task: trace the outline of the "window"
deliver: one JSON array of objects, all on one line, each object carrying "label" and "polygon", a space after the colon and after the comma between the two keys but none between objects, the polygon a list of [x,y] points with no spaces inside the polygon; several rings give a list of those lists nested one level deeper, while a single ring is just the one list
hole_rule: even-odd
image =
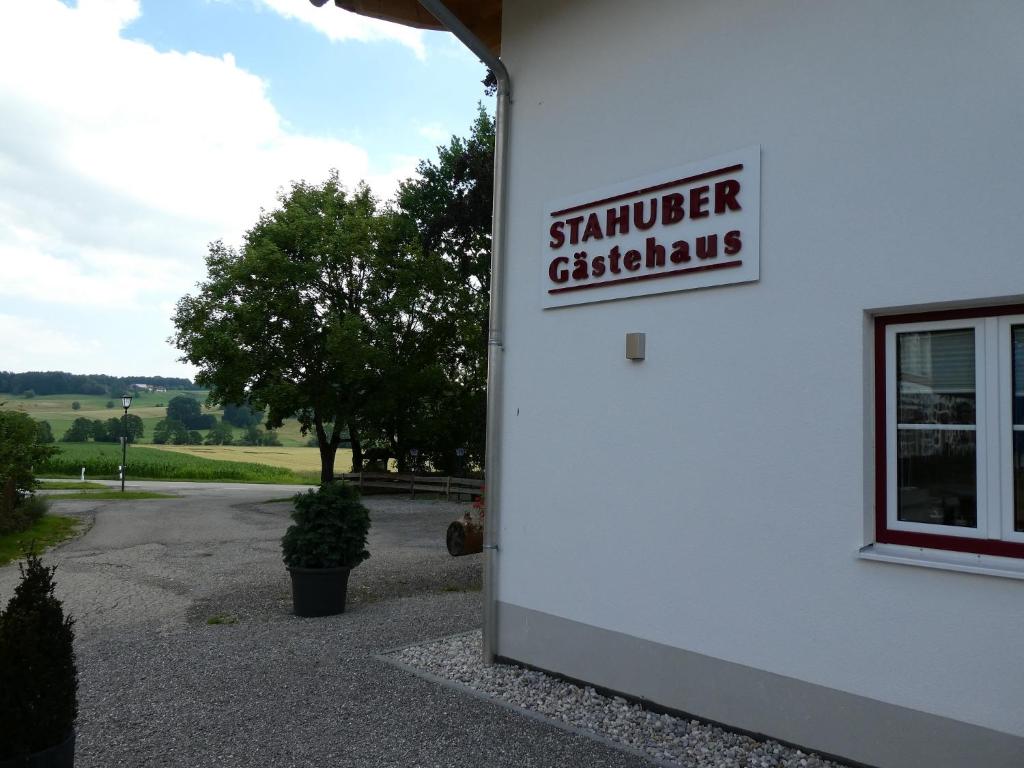
[{"label": "window", "polygon": [[876,318],[875,332],[876,400],[876,538],[878,542],[1024,558],[1024,305]]}]

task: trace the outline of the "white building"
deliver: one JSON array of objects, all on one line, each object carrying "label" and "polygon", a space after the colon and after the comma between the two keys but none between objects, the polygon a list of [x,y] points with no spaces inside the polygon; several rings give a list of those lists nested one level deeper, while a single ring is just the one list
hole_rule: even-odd
[{"label": "white building", "polygon": [[[1024,766],[1024,81],[1024,2],[935,0],[795,2],[791,0],[493,0],[447,4],[499,54],[512,79],[508,131],[503,360],[498,387],[499,525],[492,535],[493,653],[715,721],[874,766]],[[414,23],[430,23],[413,2],[338,0],[341,6]],[[645,334],[645,359],[625,359],[626,333]]]}]

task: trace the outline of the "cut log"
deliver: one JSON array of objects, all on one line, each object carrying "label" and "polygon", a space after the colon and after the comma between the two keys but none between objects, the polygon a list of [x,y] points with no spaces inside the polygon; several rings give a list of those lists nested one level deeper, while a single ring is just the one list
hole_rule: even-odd
[{"label": "cut log", "polygon": [[482,551],[483,527],[465,519],[452,521],[447,530],[446,540],[449,553],[453,556],[461,556],[479,553]]}]

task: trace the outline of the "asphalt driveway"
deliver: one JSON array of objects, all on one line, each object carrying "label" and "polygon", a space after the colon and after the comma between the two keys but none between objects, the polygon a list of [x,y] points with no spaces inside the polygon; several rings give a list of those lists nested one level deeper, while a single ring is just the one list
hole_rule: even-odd
[{"label": "asphalt driveway", "polygon": [[[648,764],[636,757],[417,677],[375,657],[395,647],[473,629],[480,625],[480,557],[450,558],[444,547],[445,527],[466,505],[378,496],[365,499],[373,520],[369,547],[372,557],[351,574],[347,613],[323,619],[300,619],[291,615],[289,581],[280,558],[279,540],[288,524],[288,504],[273,502],[299,489],[284,486],[177,483],[130,483],[132,487],[178,493],[174,499],[115,502],[56,501],[55,512],[83,517],[92,527],[83,536],[48,554],[43,560],[58,564],[58,591],[77,623],[76,647],[80,674],[78,768],[117,766],[310,766],[635,766]],[[17,568],[0,567],[0,600],[7,600],[17,579]]]}]

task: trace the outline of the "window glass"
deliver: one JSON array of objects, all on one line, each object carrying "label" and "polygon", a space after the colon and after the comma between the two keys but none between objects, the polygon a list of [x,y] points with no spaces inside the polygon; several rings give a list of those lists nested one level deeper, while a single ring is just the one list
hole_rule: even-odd
[{"label": "window glass", "polygon": [[1012,393],[1012,413],[1013,445],[1012,454],[1014,511],[1014,531],[1024,532],[1024,324],[1011,327]]},{"label": "window glass", "polygon": [[974,329],[967,329],[902,333],[897,336],[898,374],[898,422],[902,424],[975,424],[975,346]]},{"label": "window glass", "polygon": [[976,476],[976,435],[974,431],[952,430],[909,430],[899,429],[898,437],[898,519],[907,522],[966,527],[977,527]]},{"label": "window glass", "polygon": [[972,328],[902,333],[897,335],[897,419],[898,517],[901,521],[960,527],[977,527],[975,334]]}]

